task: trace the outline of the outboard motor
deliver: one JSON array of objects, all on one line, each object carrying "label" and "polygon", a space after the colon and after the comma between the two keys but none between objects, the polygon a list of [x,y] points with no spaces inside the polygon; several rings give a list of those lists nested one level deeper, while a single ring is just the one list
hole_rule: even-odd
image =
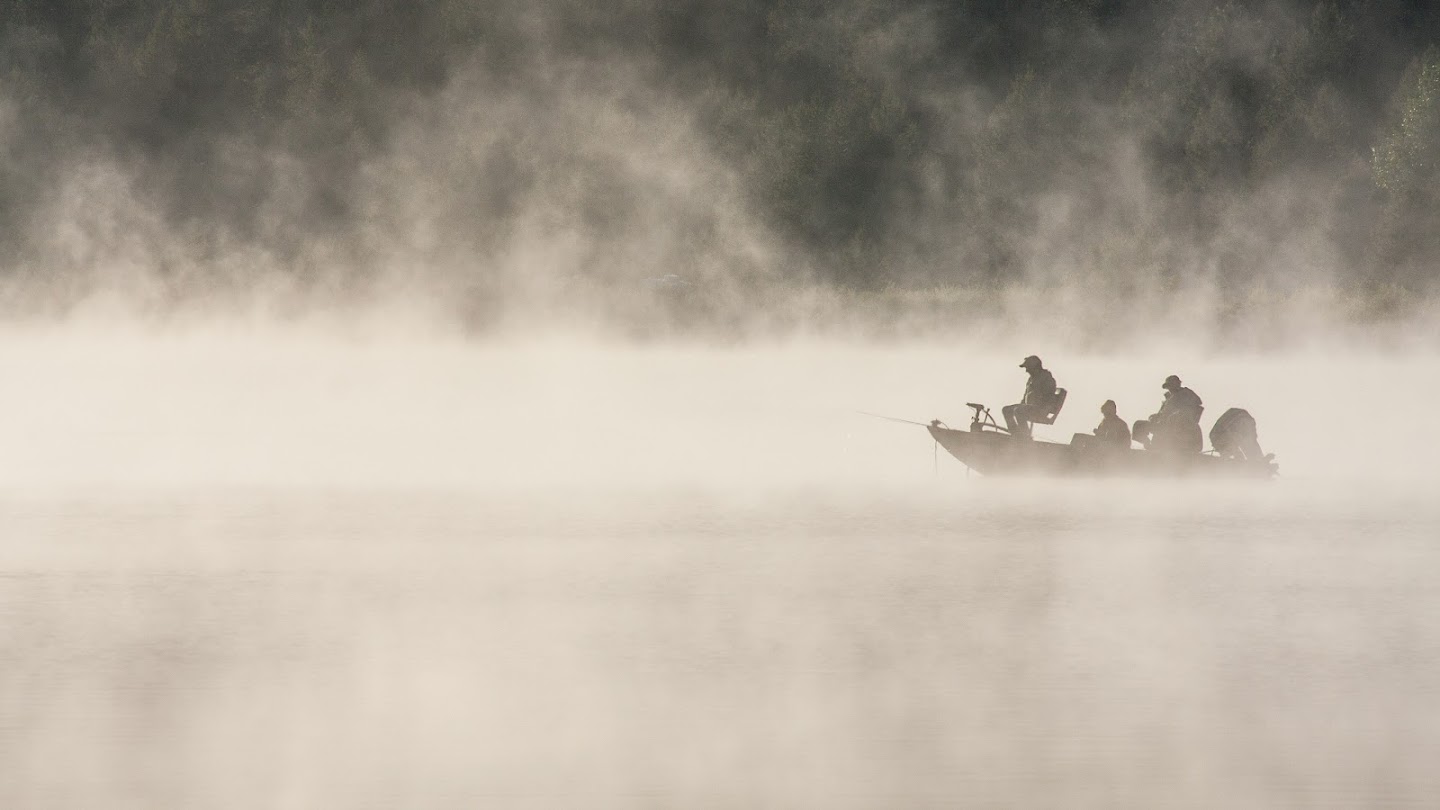
[{"label": "outboard motor", "polygon": [[1218,454],[1225,458],[1259,463],[1267,460],[1258,443],[1257,425],[1254,419],[1245,409],[1231,408],[1222,414],[1210,431],[1209,436],[1212,446]]}]

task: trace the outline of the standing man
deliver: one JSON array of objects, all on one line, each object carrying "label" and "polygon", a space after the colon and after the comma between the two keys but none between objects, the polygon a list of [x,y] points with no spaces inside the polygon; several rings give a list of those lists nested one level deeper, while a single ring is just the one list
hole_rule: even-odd
[{"label": "standing man", "polygon": [[1056,382],[1051,372],[1043,368],[1040,358],[1032,355],[1025,358],[1020,365],[1029,375],[1020,404],[1006,405],[1002,411],[1008,430],[1013,435],[1029,438],[1031,433],[1031,422],[1047,417],[1053,407],[1056,394]]}]

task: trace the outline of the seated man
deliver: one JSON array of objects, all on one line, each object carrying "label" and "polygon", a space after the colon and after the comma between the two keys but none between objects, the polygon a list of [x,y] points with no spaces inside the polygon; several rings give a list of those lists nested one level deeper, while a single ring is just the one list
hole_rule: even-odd
[{"label": "seated man", "polygon": [[1028,438],[1031,433],[1031,422],[1045,418],[1053,409],[1056,396],[1056,382],[1050,371],[1044,369],[1040,359],[1033,355],[1025,358],[1020,367],[1025,369],[1029,375],[1020,404],[1006,405],[1002,411],[1008,430],[1014,435]]},{"label": "seated man", "polygon": [[1247,411],[1237,408],[1230,408],[1218,419],[1209,434],[1212,447],[1223,457],[1233,459],[1256,462],[1265,462],[1265,457],[1259,445],[1255,419]]},{"label": "seated man", "polygon": [[1131,444],[1131,434],[1127,423],[1118,417],[1116,403],[1112,400],[1108,400],[1101,405],[1102,420],[1093,432],[1100,446],[1105,447],[1124,449],[1129,449]]},{"label": "seated man", "polygon": [[1202,401],[1194,391],[1183,386],[1177,375],[1169,375],[1162,385],[1166,392],[1160,410],[1148,420],[1137,421],[1133,437],[1148,449],[1182,453],[1199,453],[1203,448],[1203,437],[1199,424],[1203,408]]}]

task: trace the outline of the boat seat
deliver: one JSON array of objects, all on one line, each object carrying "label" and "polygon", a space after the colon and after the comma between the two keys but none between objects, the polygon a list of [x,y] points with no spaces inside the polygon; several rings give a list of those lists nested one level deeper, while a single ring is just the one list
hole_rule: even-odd
[{"label": "boat seat", "polygon": [[1066,389],[1057,387],[1052,408],[1042,417],[1030,420],[1035,424],[1053,425],[1065,402],[1068,393]]}]

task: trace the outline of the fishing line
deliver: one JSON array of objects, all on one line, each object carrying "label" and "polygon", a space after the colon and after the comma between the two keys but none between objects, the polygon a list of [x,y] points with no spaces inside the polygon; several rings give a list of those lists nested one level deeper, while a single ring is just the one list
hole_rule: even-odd
[{"label": "fishing line", "polygon": [[930,427],[927,424],[910,420],[887,416],[879,414],[857,410],[856,413],[886,420],[925,427]]}]

